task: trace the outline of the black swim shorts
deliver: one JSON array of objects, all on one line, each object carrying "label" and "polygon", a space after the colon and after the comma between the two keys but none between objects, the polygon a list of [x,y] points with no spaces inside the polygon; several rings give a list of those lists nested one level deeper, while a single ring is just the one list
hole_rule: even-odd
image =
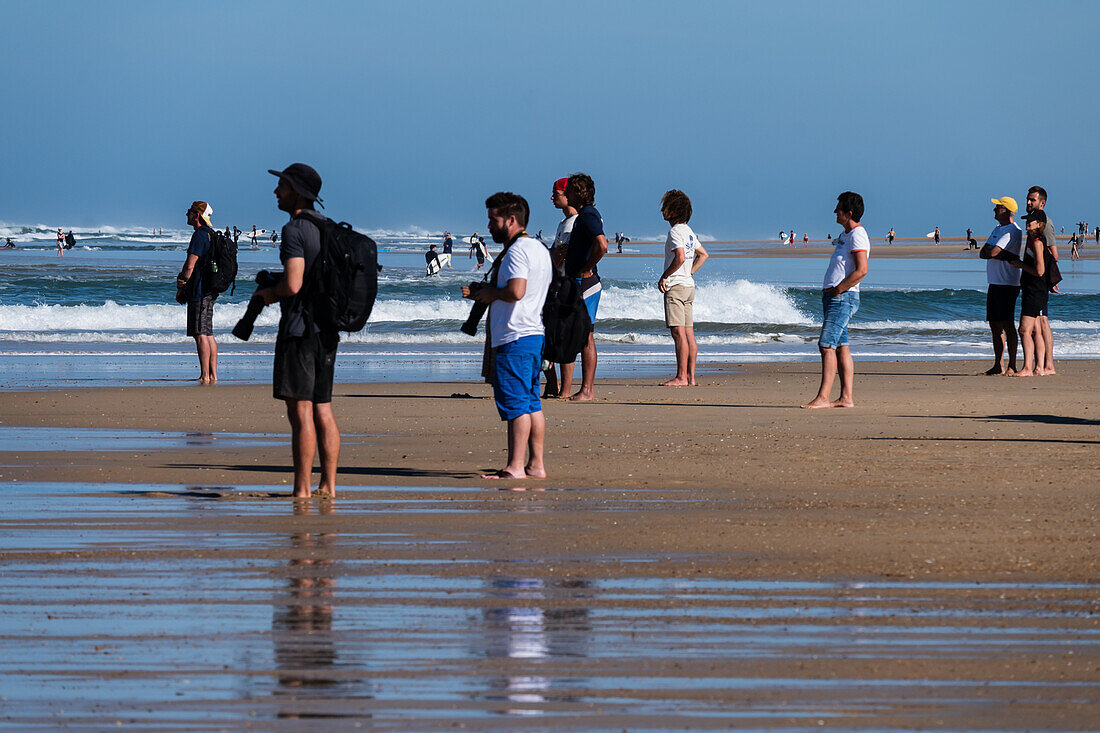
[{"label": "black swim shorts", "polygon": [[338,333],[326,334],[318,333],[309,335],[276,340],[273,380],[273,394],[276,399],[286,400],[290,399],[309,401],[319,404],[331,402],[336,354],[339,337]]},{"label": "black swim shorts", "polygon": [[1036,317],[1047,316],[1048,300],[1048,294],[1045,281],[1037,278],[1033,285],[1023,288],[1021,302],[1021,316]]},{"label": "black swim shorts", "polygon": [[213,332],[212,319],[214,302],[218,294],[208,294],[198,301],[188,301],[187,306],[187,328],[186,335],[192,337],[201,335],[212,336]]},{"label": "black swim shorts", "polygon": [[987,292],[987,307],[986,320],[991,323],[1008,321],[1012,323],[1015,319],[1015,304],[1020,290],[1020,286],[989,284]]}]

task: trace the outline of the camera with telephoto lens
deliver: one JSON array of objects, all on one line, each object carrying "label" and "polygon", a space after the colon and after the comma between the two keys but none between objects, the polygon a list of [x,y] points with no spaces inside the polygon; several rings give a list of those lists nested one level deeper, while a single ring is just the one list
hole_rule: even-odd
[{"label": "camera with telephoto lens", "polygon": [[[248,303],[245,313],[232,330],[232,334],[243,341],[247,341],[251,337],[256,320],[265,307],[264,300],[254,294]],[[256,276],[257,290],[275,286],[282,277],[283,273],[272,273],[266,270],[260,270]]]},{"label": "camera with telephoto lens", "polygon": [[[464,333],[471,336],[476,336],[478,326],[489,305],[474,301],[468,318],[459,329]],[[484,283],[471,282],[469,285],[471,296],[485,286]]]}]

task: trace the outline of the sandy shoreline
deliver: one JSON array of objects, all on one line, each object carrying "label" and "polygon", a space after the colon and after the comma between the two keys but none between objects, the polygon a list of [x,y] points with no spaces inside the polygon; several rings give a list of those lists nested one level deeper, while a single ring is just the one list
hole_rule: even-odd
[{"label": "sandy shoreline", "polygon": [[[1027,380],[975,377],[983,365],[972,362],[858,364],[857,410],[808,412],[796,407],[816,391],[816,364],[740,365],[704,378],[697,389],[669,389],[634,380],[599,380],[599,400],[588,405],[546,401],[548,480],[516,483],[531,488],[646,490],[690,496],[723,507],[722,512],[684,510],[672,523],[662,514],[659,526],[601,529],[597,539],[610,550],[647,543],[687,550],[758,554],[749,573],[793,577],[835,576],[1098,579],[1098,548],[1094,515],[1100,501],[1095,477],[1100,466],[1099,414],[1091,397],[1100,362],[1062,360],[1058,377]],[[478,473],[502,464],[505,431],[496,418],[486,385],[471,383],[337,385],[334,405],[345,437],[339,480],[345,493],[359,486],[485,486]],[[0,394],[0,422],[10,425],[286,434],[281,405],[270,398],[267,386],[218,386],[221,415],[206,407],[211,391],[197,387],[101,389]],[[78,481],[230,486],[283,485],[289,480],[289,449],[283,446],[132,452],[0,452],[0,481]],[[744,519],[737,533],[722,532],[728,511]]]},{"label": "sandy shoreline", "polygon": [[464,730],[568,729],[573,730],[864,727],[879,729],[1092,729],[1100,711],[1100,597],[1097,528],[1100,417],[1093,398],[1100,362],[1064,360],[1058,376],[1036,380],[978,377],[979,363],[859,363],[855,410],[803,411],[796,406],[816,390],[815,364],[731,365],[691,389],[662,388],[640,380],[599,380],[594,404],[546,403],[549,480],[500,484],[476,478],[502,461],[505,433],[482,383],[339,384],[334,405],[345,437],[337,502],[293,502],[289,497],[289,449],[282,409],[265,386],[151,387],[0,393],[0,426],[10,449],[0,453],[0,571],[5,579],[5,603],[0,605],[0,720],[16,728],[309,730],[352,727]]}]

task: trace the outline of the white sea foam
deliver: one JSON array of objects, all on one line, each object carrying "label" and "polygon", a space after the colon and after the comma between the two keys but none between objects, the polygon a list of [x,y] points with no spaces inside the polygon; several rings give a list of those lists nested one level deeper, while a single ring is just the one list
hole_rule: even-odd
[{"label": "white sea foam", "polygon": [[[715,281],[697,286],[694,304],[694,318],[697,323],[761,323],[803,325],[813,324],[817,320],[800,311],[786,292],[781,287],[739,279],[733,282]],[[612,286],[605,289],[600,302],[598,319],[631,319],[664,322],[663,300],[655,288],[628,288]]]}]

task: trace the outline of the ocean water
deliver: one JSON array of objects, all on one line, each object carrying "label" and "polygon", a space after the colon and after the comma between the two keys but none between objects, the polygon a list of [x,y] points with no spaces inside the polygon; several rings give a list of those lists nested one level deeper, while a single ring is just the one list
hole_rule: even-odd
[{"label": "ocean water", "polygon": [[[184,260],[190,229],[151,230],[118,227],[74,231],[78,244],[61,258],[55,257],[55,228],[0,225],[0,238],[11,236],[19,248],[0,252],[0,388],[20,388],[188,380],[198,375],[193,341],[185,336],[185,309],[174,301],[174,279]],[[455,248],[454,268],[429,279],[423,276],[423,254],[429,243],[442,240],[425,232],[366,231],[379,243],[381,265],[378,300],[366,330],[342,337],[337,381],[478,380],[483,339],[458,331],[470,308],[459,294],[460,285],[480,277],[461,244]],[[873,242],[870,274],[862,287],[861,307],[850,329],[856,359],[986,359],[991,354],[984,314],[985,288],[984,262],[956,247],[948,257],[932,259],[876,259]],[[716,363],[816,360],[825,256],[797,259],[740,256],[712,258],[697,276],[695,316],[701,372]],[[663,321],[662,300],[654,285],[663,265],[658,257],[620,257],[611,252],[600,265],[604,286],[596,332],[600,358],[598,376],[655,376],[671,373],[673,348]],[[262,315],[250,342],[239,342],[228,332],[243,313],[256,271],[281,267],[269,239],[254,251],[242,237],[237,292],[219,297],[214,322],[219,344],[219,377],[229,383],[269,381],[278,310],[271,307]],[[1063,294],[1050,297],[1057,358],[1100,358],[1100,260],[1070,261],[1063,257]],[[662,242],[629,242],[626,254],[660,254]],[[739,244],[707,244],[712,255],[735,251]]]}]

